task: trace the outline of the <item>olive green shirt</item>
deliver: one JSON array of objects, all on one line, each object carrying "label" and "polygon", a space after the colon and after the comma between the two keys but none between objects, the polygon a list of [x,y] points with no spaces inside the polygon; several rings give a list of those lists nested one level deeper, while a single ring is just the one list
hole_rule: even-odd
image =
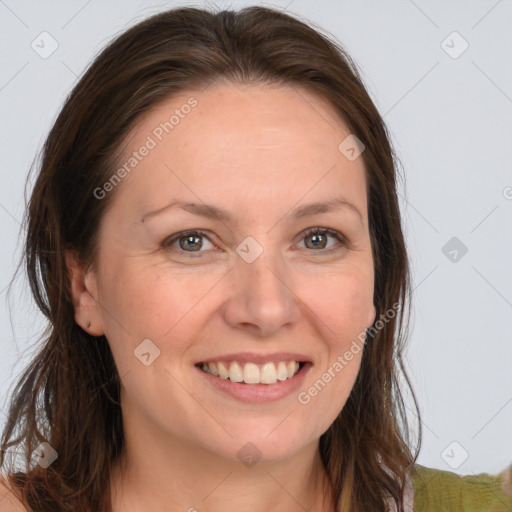
[{"label": "olive green shirt", "polygon": [[455,473],[426,467],[415,464],[416,472],[412,476],[414,491],[414,512],[512,512],[512,465],[501,473],[494,475],[483,473],[476,475],[461,476]]}]

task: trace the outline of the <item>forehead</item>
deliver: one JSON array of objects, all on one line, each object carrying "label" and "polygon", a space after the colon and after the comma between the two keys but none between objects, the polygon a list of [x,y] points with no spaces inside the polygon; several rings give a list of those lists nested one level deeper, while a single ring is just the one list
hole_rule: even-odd
[{"label": "forehead", "polygon": [[[300,87],[288,85],[278,86],[263,84],[239,85],[220,83],[203,90],[191,89],[160,102],[140,119],[125,142],[120,164],[125,164],[138,151],[138,160],[117,192],[133,205],[148,209],[162,205],[171,197],[181,196],[196,202],[204,201],[210,203],[217,199],[236,207],[247,207],[255,201],[293,202],[315,200],[334,188],[352,198],[364,213],[366,200],[365,170],[362,157],[350,162],[338,147],[350,134],[350,129],[328,101]],[[139,154],[144,147],[148,148],[142,158]]]}]

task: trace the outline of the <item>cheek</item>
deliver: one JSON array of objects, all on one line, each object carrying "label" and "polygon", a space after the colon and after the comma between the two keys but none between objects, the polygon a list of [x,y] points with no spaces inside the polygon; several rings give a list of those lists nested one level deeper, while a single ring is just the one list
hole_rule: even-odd
[{"label": "cheek", "polygon": [[[371,273],[357,272],[337,273],[317,282],[318,286],[307,295],[303,292],[304,301],[315,316],[319,339],[324,342],[325,357],[322,357],[319,365],[300,398],[299,402],[315,411],[315,416],[320,423],[319,428],[326,430],[345,405],[358,374],[364,349],[364,342],[369,312],[373,307],[373,278]],[[317,345],[321,354],[321,342]]]},{"label": "cheek", "polygon": [[198,270],[198,268],[179,271],[169,268],[163,268],[161,264],[153,265],[142,265],[128,262],[118,266],[114,271],[110,273],[111,278],[104,284],[102,296],[105,302],[123,319],[125,324],[130,325],[137,335],[146,335],[150,332],[154,337],[161,338],[181,319],[189,315],[201,301],[222,275],[217,272],[210,272]]},{"label": "cheek", "polygon": [[321,322],[316,322],[324,331],[326,339],[331,340],[331,346],[341,348],[366,329],[369,314],[373,308],[373,282],[371,274],[353,273],[340,273],[317,281],[314,287],[304,290],[302,294],[304,301]]},{"label": "cheek", "polygon": [[150,265],[142,266],[128,262],[111,269],[108,280],[103,280],[100,292],[105,334],[112,348],[120,373],[125,373],[133,367],[138,368],[139,363],[134,357],[134,351],[144,339],[149,339],[154,343],[166,361],[179,360],[203,324],[205,294],[214,286],[221,276],[204,273],[180,273]]}]

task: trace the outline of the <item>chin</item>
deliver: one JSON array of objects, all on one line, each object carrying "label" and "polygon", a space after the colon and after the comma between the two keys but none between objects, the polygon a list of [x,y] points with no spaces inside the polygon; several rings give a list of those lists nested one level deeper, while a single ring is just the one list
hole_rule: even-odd
[{"label": "chin", "polygon": [[251,468],[255,463],[276,462],[288,459],[293,456],[308,444],[305,440],[306,436],[302,432],[291,433],[289,424],[284,429],[284,423],[281,425],[283,428],[276,427],[282,421],[281,417],[273,426],[274,431],[268,429],[264,431],[252,428],[243,428],[238,431],[229,431],[233,436],[233,438],[219,440],[213,443],[211,437],[208,441],[209,449],[216,455],[231,461],[240,462]]}]

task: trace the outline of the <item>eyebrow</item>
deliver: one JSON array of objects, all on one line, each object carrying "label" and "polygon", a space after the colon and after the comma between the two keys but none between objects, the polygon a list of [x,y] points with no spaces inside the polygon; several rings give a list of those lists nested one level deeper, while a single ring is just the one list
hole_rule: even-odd
[{"label": "eyebrow", "polygon": [[[187,212],[210,219],[225,222],[233,222],[233,217],[228,211],[212,205],[177,201],[176,200],[157,210],[150,211],[143,214],[140,220],[143,222],[147,219],[158,215],[172,208],[178,207]],[[314,215],[325,213],[343,208],[356,213],[361,223],[364,224],[362,214],[356,206],[342,198],[336,198],[331,200],[323,202],[315,202],[303,205],[297,208],[291,212],[291,216],[295,220]]]}]

